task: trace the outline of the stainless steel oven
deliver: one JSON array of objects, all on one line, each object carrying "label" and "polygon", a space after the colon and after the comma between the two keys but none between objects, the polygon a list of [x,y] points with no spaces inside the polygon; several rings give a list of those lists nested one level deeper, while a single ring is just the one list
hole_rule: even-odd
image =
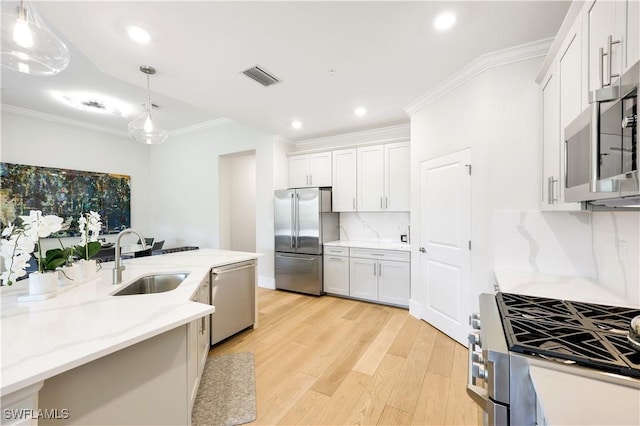
[{"label": "stainless steel oven", "polygon": [[485,411],[484,425],[531,425],[542,424],[546,420],[537,417],[545,410],[539,403],[529,368],[533,365],[611,383],[622,384],[640,389],[640,353],[633,349],[627,339],[628,328],[632,318],[640,314],[637,308],[611,306],[499,292],[495,294],[480,294],[480,312],[471,316],[470,321],[474,331],[469,334],[469,372],[467,392]]},{"label": "stainless steel oven", "polygon": [[640,61],[622,75],[617,83],[611,86],[592,92],[590,106],[565,129],[565,200],[571,202],[589,202],[593,205],[618,206],[640,204],[640,184],[638,166],[640,150],[638,143],[637,104],[640,75]]}]

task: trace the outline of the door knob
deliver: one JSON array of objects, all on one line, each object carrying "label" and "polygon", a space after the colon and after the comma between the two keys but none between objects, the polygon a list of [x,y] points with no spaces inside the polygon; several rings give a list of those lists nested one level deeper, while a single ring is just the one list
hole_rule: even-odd
[{"label": "door knob", "polygon": [[424,247],[420,247],[419,250],[421,253],[426,253],[426,249]]}]

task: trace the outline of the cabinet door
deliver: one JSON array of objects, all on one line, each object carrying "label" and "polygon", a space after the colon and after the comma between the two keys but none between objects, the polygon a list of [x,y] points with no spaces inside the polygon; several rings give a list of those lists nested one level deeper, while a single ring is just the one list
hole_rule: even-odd
[{"label": "cabinet door", "polygon": [[607,63],[610,59],[612,66],[611,74],[619,74],[621,69],[621,44],[616,44],[611,46],[611,50],[612,54],[611,58],[604,57],[604,66],[601,67],[601,57],[598,50],[602,47],[605,54],[608,49],[608,37],[611,36],[613,41],[620,40],[620,35],[616,30],[616,1],[606,0],[597,0],[586,7],[586,18],[588,38],[589,91],[593,91],[602,87],[601,78],[606,84],[610,79]]},{"label": "cabinet door", "polygon": [[384,145],[384,174],[385,190],[384,209],[388,211],[409,211],[410,209],[410,147],[408,142],[397,143]]},{"label": "cabinet door", "polygon": [[357,184],[358,188],[357,207],[358,211],[383,211],[384,185],[384,149],[382,145],[376,146],[357,148]]},{"label": "cabinet door", "polygon": [[356,193],[357,181],[356,158],[356,148],[334,151],[333,153],[332,206],[334,212],[345,212],[356,211]]},{"label": "cabinet door", "polygon": [[350,287],[349,296],[367,300],[378,301],[378,283],[377,279],[378,271],[378,265],[377,261],[372,259],[350,258]]},{"label": "cabinet door", "polygon": [[542,91],[542,121],[543,133],[542,149],[543,153],[542,164],[542,177],[543,175],[541,209],[548,210],[552,209],[558,198],[554,194],[559,182],[559,165],[560,161],[559,156],[560,143],[559,114],[559,95],[557,79],[553,65],[543,82]]},{"label": "cabinet door", "polygon": [[[198,376],[201,376],[207,359],[210,348],[210,315],[208,315],[199,319],[198,332]],[[208,279],[202,282],[199,293],[198,302],[205,304],[210,304],[210,284]]]},{"label": "cabinet door", "polygon": [[626,71],[640,59],[640,1],[636,0],[628,0],[626,3],[626,23],[624,40],[626,41],[623,62],[623,70]]},{"label": "cabinet door", "polygon": [[332,186],[332,156],[331,152],[321,152],[323,153],[309,154],[309,186],[314,187],[327,187]]},{"label": "cabinet door", "polygon": [[323,284],[324,291],[331,294],[349,296],[349,258],[340,256],[330,256],[325,254],[324,259]]},{"label": "cabinet door", "polygon": [[410,263],[391,261],[378,261],[378,301],[408,307],[409,303],[410,287]]},{"label": "cabinet door", "polygon": [[309,158],[305,155],[300,156],[293,156],[289,157],[288,161],[289,183],[289,188],[294,188],[309,187]]},{"label": "cabinet door", "polygon": [[199,368],[198,367],[198,337],[200,322],[200,320],[196,320],[187,324],[187,380],[190,402],[190,407],[192,407],[197,393],[198,385]]},{"label": "cabinet door", "polygon": [[555,209],[564,210],[580,210],[580,203],[564,203],[565,161],[564,130],[587,106],[583,92],[582,75],[582,53],[581,20],[578,16],[559,52],[559,59],[557,68],[559,85],[559,108],[555,108],[559,116],[559,134],[557,138],[557,178],[553,182],[552,187]]}]

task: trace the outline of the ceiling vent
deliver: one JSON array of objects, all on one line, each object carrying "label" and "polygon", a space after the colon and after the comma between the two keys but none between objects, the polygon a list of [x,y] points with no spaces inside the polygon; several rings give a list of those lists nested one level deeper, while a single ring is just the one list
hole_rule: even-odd
[{"label": "ceiling vent", "polygon": [[278,79],[269,73],[257,66],[248,69],[242,72],[244,74],[259,83],[265,87],[281,82]]}]

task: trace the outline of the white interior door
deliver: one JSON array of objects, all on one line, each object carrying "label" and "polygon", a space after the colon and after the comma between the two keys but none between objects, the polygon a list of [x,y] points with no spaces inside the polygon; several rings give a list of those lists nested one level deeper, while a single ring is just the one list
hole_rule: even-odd
[{"label": "white interior door", "polygon": [[471,290],[470,275],[470,148],[434,159],[422,162],[420,168],[421,273],[420,282],[423,287],[425,300],[421,301],[423,319],[465,346],[467,341],[469,300]]}]

